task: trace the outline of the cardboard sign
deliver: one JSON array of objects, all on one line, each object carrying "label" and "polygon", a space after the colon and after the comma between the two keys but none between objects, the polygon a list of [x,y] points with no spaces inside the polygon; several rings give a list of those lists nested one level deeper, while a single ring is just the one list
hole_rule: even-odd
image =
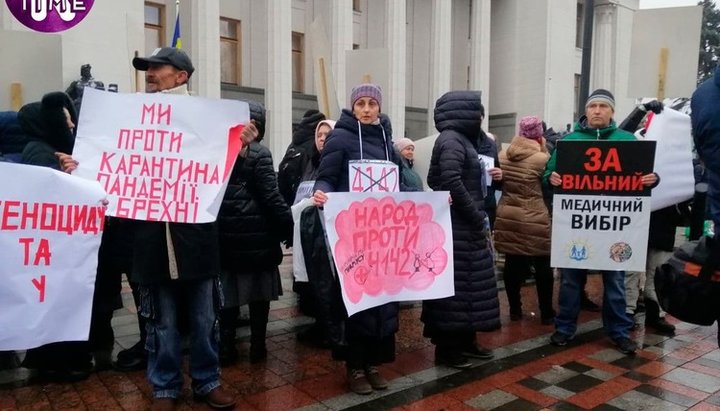
[{"label": "cardboard sign", "polygon": [[324,216],[329,243],[340,280],[343,299],[349,315],[393,301],[437,299],[454,295],[454,273],[452,231],[450,217],[449,192],[393,193],[328,193],[329,198],[324,208]]},{"label": "cardboard sign", "polygon": [[0,248],[2,252],[0,301],[0,351],[28,349],[52,342],[88,340],[98,253],[106,209],[102,204],[105,194],[97,182],[91,182],[47,168],[6,163],[0,163]]},{"label": "cardboard sign", "polygon": [[560,140],[557,146],[557,173],[561,175],[562,183],[556,190],[553,200],[553,207],[551,263],[552,267],[609,270],[645,271],[650,213],[650,189],[642,184],[641,177],[652,172],[655,147],[655,141],[570,141]]},{"label": "cardboard sign", "polygon": [[99,181],[109,195],[108,215],[139,220],[190,223],[205,223],[215,221],[230,174],[242,144],[240,138],[243,125],[249,122],[249,109],[247,103],[231,100],[215,100],[189,96],[160,93],[144,94],[116,94],[86,88],[73,157],[80,163],[74,174],[87,179]]}]

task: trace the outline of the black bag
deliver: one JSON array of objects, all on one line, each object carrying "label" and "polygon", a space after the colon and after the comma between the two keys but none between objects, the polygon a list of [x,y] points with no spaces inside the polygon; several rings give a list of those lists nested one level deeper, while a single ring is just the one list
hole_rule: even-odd
[{"label": "black bag", "polygon": [[707,326],[711,325],[720,318],[720,252],[720,241],[704,235],[700,240],[687,242],[677,249],[669,260],[656,269],[655,282],[656,291],[660,305],[668,313],[684,322]]}]

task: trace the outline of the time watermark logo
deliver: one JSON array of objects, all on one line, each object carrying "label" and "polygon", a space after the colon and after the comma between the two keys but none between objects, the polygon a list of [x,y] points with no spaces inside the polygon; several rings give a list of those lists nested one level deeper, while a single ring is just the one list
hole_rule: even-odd
[{"label": "time watermark logo", "polygon": [[16,19],[25,26],[35,31],[51,33],[63,31],[72,28],[85,18],[90,11],[94,3],[94,0],[6,0],[7,7]]}]

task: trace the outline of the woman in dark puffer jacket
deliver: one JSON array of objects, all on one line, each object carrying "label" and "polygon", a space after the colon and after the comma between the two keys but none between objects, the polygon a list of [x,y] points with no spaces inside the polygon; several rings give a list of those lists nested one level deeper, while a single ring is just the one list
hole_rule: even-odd
[{"label": "woman in dark puffer jacket", "polygon": [[251,118],[258,130],[258,138],[243,148],[234,166],[218,217],[220,240],[221,278],[226,307],[221,312],[220,320],[221,330],[221,364],[233,363],[238,358],[235,343],[236,320],[241,305],[249,304],[251,335],[250,362],[263,361],[267,355],[265,340],[270,303],[283,293],[278,267],[283,259],[280,242],[291,242],[293,222],[289,206],[285,202],[279,191],[270,150],[259,143],[264,136],[265,110],[259,103],[249,102]]},{"label": "woman in dark puffer jacket", "polygon": [[[321,207],[328,199],[326,193],[351,191],[348,174],[349,162],[357,160],[380,160],[390,162],[401,168],[399,155],[392,147],[390,122],[387,116],[380,114],[382,102],[382,92],[379,86],[372,84],[362,84],[353,88],[350,99],[352,111],[345,109],[326,142],[321,157],[313,198],[316,205]],[[398,303],[393,302],[358,312],[345,320],[345,336],[347,343],[346,363],[350,390],[359,394],[370,394],[375,389],[380,390],[388,388],[388,382],[379,374],[377,366],[383,363],[394,361],[395,355],[395,334],[398,329]],[[407,188],[401,180],[400,189],[405,192]]]},{"label": "woman in dark puffer jacket", "polygon": [[459,368],[466,368],[471,365],[465,357],[487,359],[492,357],[492,352],[476,345],[475,332],[495,330],[500,327],[498,293],[492,255],[488,243],[486,215],[482,205],[485,194],[485,184],[482,180],[483,171],[477,153],[481,123],[481,108],[480,93],[476,91],[454,91],[444,94],[436,103],[434,117],[436,128],[440,133],[433,148],[427,182],[434,191],[450,191],[454,257],[454,276],[455,296],[447,298],[423,301],[422,320],[425,326],[424,333],[436,346],[435,354],[437,363]]}]

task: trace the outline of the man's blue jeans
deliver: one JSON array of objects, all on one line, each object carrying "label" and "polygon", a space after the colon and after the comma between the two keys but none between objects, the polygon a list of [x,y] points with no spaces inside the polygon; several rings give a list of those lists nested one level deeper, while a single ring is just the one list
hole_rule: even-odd
[{"label": "man's blue jeans", "polygon": [[[604,288],[602,310],[602,317],[605,333],[613,340],[622,337],[628,337],[633,324],[625,311],[625,304],[624,271],[601,271]],[[575,335],[577,328],[577,321],[581,305],[581,299],[583,279],[587,274],[587,270],[581,269],[561,269],[561,283],[559,291],[559,310],[555,318],[556,331],[569,336]]]},{"label": "man's blue jeans", "polygon": [[190,374],[194,393],[203,396],[219,386],[220,373],[218,339],[219,334],[218,315],[222,303],[217,277],[190,281],[175,280],[171,282],[141,287],[141,314],[148,318],[146,348],[148,352],[148,365],[147,374],[156,398],[177,398],[180,394],[183,384],[181,342],[181,338],[178,328],[178,307],[186,307],[190,330]]}]

